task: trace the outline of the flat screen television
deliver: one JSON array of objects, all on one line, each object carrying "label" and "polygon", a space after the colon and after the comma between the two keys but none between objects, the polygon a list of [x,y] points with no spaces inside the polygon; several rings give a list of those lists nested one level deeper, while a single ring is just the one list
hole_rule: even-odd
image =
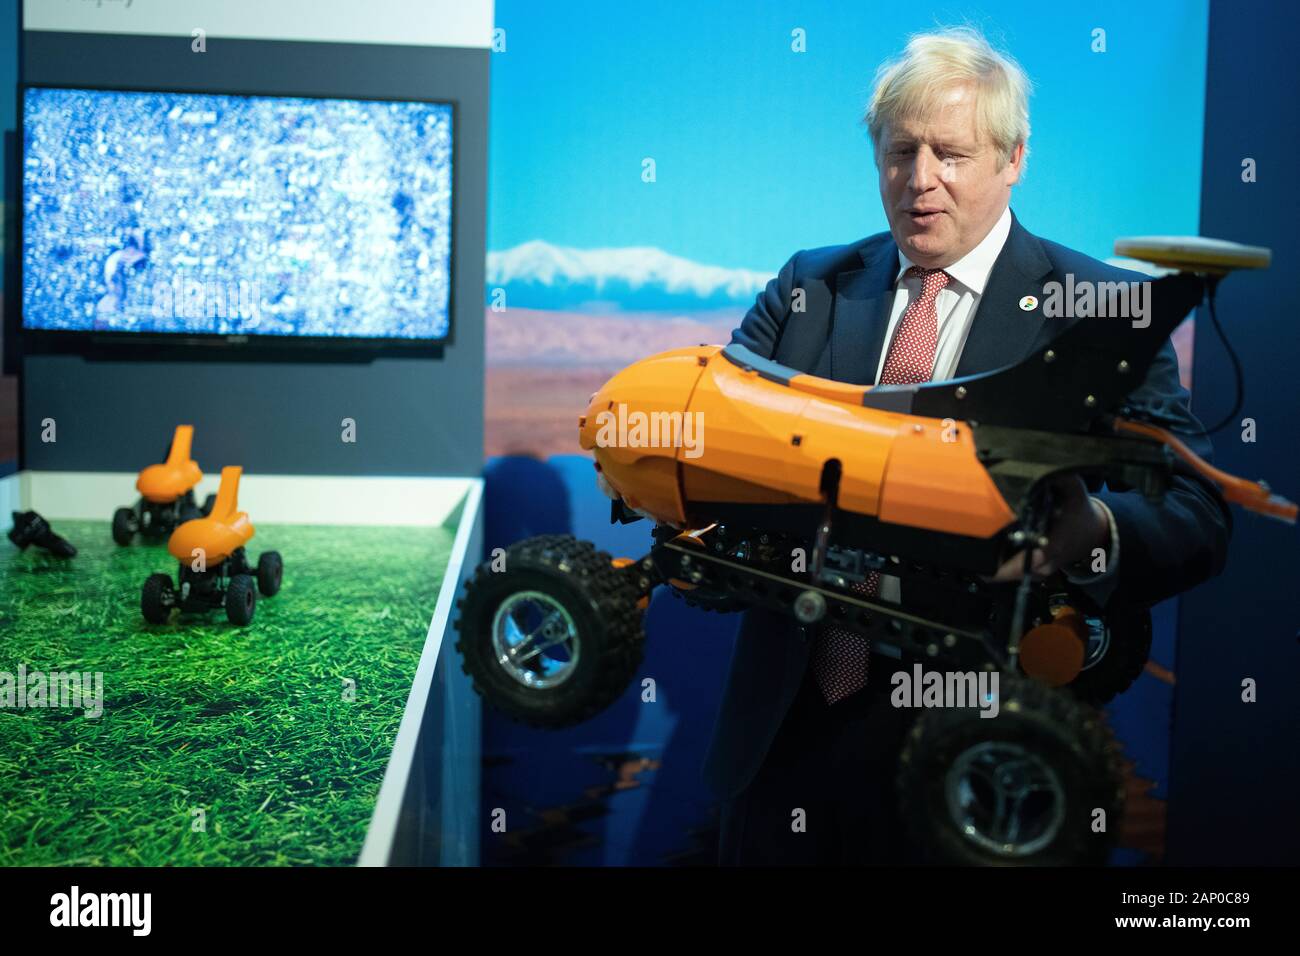
[{"label": "flat screen television", "polygon": [[22,327],[33,331],[102,333],[122,340],[150,336],[215,337],[219,341],[430,342],[446,340],[450,329],[453,109],[450,103],[28,87],[23,94],[22,219]]}]

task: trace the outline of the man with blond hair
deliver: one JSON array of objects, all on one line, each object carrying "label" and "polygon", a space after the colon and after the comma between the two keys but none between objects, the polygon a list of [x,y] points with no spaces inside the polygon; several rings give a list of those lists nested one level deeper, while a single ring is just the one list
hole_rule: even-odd
[{"label": "man with blond hair", "polygon": [[[1071,274],[1075,282],[1126,282],[1144,279],[1028,233],[1010,210],[1011,191],[1024,173],[1029,135],[1029,79],[1011,58],[994,50],[977,31],[962,28],[914,36],[899,58],[881,67],[866,115],[889,231],[850,244],[799,251],[769,283],[732,337],[755,353],[801,371],[856,384],[902,384],[959,377],[1012,364],[1060,333],[1074,319],[1043,314],[1044,287]],[[889,862],[919,858],[902,832],[893,787],[897,755],[911,715],[890,705],[891,676],[898,662],[873,652],[867,640],[832,627],[804,630],[776,613],[754,610],[743,620],[705,769],[705,778],[723,801],[720,860],[729,864]],[[1217,574],[1225,559],[1231,519],[1216,490],[1192,477],[1178,477],[1162,502],[1150,502],[1133,489],[1086,485],[1078,475],[1054,482],[1054,508],[1046,547],[1031,554],[1034,575],[1062,572],[1099,602],[1150,605]],[[1172,347],[1167,341],[1128,404],[1157,410],[1188,445],[1208,460],[1211,445],[1189,410]],[[874,599],[898,601],[898,579],[878,576],[867,584]],[[1013,581],[1023,565],[1015,558],[998,573],[998,581]],[[1104,572],[1093,573],[1093,555],[1105,553]]]}]

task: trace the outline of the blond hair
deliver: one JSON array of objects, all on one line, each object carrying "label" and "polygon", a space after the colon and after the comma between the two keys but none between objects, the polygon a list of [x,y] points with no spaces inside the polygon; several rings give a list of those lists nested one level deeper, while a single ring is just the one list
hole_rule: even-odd
[{"label": "blond hair", "polygon": [[879,151],[881,134],[887,122],[932,116],[954,86],[973,83],[976,90],[976,118],[978,134],[990,140],[1007,163],[1018,144],[1026,144],[1030,134],[1028,99],[1033,87],[1027,75],[1014,59],[995,50],[978,30],[968,27],[956,27],[912,36],[902,54],[878,68],[873,92],[864,119],[875,147]]}]

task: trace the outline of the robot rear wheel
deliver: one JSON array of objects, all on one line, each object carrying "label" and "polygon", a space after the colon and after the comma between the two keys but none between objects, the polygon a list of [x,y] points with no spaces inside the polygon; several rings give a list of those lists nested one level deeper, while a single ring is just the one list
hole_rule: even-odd
[{"label": "robot rear wheel", "polygon": [[1098,712],[1066,693],[1021,675],[1001,673],[998,693],[999,710],[995,718],[982,718],[977,708],[954,708],[925,711],[918,717],[903,747],[897,784],[902,815],[912,836],[935,862],[966,865],[1053,865],[1104,864],[1118,832],[1124,800],[1117,746]]}]

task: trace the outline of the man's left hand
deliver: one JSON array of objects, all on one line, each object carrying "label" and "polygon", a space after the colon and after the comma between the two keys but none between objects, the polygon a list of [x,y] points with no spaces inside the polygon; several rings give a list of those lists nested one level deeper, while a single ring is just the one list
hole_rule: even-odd
[{"label": "man's left hand", "polygon": [[[1053,504],[1047,536],[1047,548],[1034,548],[1031,553],[1031,572],[1034,578],[1044,578],[1061,569],[1090,558],[1098,547],[1107,551],[1110,543],[1109,519],[1101,504],[1089,496],[1086,485],[1078,474],[1057,475],[1049,479]],[[1020,580],[1024,570],[1024,555],[1022,551],[1004,562],[995,575],[984,579],[993,582],[1010,582]]]}]

